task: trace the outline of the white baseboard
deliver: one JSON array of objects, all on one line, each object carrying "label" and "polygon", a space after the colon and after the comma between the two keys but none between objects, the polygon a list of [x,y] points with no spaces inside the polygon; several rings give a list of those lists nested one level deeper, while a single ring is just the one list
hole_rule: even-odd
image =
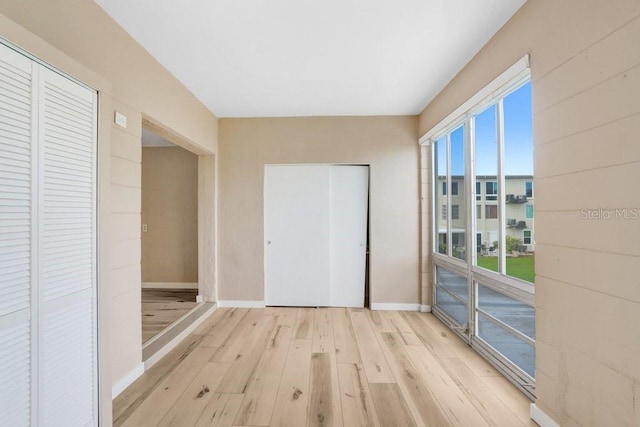
[{"label": "white baseboard", "polygon": [[417,304],[395,303],[372,303],[370,307],[372,311],[373,310],[384,311],[419,311],[421,305]]},{"label": "white baseboard", "polygon": [[429,313],[433,310],[431,310],[431,305],[420,305],[419,311],[425,313]]},{"label": "white baseboard", "polygon": [[534,403],[530,403],[530,415],[531,419],[535,422],[541,427],[559,427],[561,426],[557,423],[547,414]]},{"label": "white baseboard", "polygon": [[202,314],[202,315],[159,350],[144,362],[144,369],[145,371],[149,369],[163,357],[176,347],[176,346],[190,334],[212,314],[218,307],[214,304],[208,311]]},{"label": "white baseboard", "polygon": [[145,365],[141,362],[139,365],[118,381],[112,385],[112,399],[114,399],[138,378],[144,373],[145,369]]},{"label": "white baseboard", "polygon": [[198,283],[184,282],[142,282],[142,288],[145,289],[153,288],[156,289],[198,289]]},{"label": "white baseboard", "polygon": [[246,308],[265,308],[265,301],[236,300],[222,300],[217,302],[218,307],[223,308],[223,307]]}]

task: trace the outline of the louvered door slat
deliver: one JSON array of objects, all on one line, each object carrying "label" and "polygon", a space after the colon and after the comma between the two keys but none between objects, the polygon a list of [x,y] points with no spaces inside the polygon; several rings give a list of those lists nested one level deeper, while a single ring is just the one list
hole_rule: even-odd
[{"label": "louvered door slat", "polygon": [[0,415],[3,425],[29,425],[31,416],[31,310],[32,261],[31,257],[32,213],[32,122],[32,62],[5,46],[0,46],[0,273]]}]

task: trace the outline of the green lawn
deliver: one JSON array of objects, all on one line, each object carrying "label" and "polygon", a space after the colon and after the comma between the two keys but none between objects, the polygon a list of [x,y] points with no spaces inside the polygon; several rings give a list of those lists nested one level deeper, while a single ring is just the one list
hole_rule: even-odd
[{"label": "green lawn", "polygon": [[[534,256],[524,256],[522,257],[507,257],[507,275],[521,279],[529,282],[534,283],[535,279],[534,262]],[[483,256],[478,258],[478,266],[494,271],[498,271],[498,257],[494,256]]]}]

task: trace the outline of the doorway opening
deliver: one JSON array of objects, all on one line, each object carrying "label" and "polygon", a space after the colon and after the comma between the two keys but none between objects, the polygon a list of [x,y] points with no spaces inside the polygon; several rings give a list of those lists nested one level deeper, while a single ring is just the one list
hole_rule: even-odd
[{"label": "doorway opening", "polygon": [[156,340],[166,330],[193,310],[197,306],[198,284],[198,156],[170,142],[158,134],[143,128],[142,134],[141,259],[142,293],[142,330],[143,348]]}]

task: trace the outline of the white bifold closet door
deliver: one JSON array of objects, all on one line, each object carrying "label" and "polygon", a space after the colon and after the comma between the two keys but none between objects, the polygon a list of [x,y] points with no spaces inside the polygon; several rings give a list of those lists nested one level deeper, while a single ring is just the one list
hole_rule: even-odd
[{"label": "white bifold closet door", "polygon": [[265,304],[272,306],[320,306],[363,307],[364,301],[368,200],[368,167],[344,165],[265,165],[264,189],[265,265]]},{"label": "white bifold closet door", "polygon": [[13,425],[81,426],[97,425],[97,345],[95,228],[96,224],[96,143],[97,93],[41,65],[4,45],[0,45],[0,401],[0,424]]}]

